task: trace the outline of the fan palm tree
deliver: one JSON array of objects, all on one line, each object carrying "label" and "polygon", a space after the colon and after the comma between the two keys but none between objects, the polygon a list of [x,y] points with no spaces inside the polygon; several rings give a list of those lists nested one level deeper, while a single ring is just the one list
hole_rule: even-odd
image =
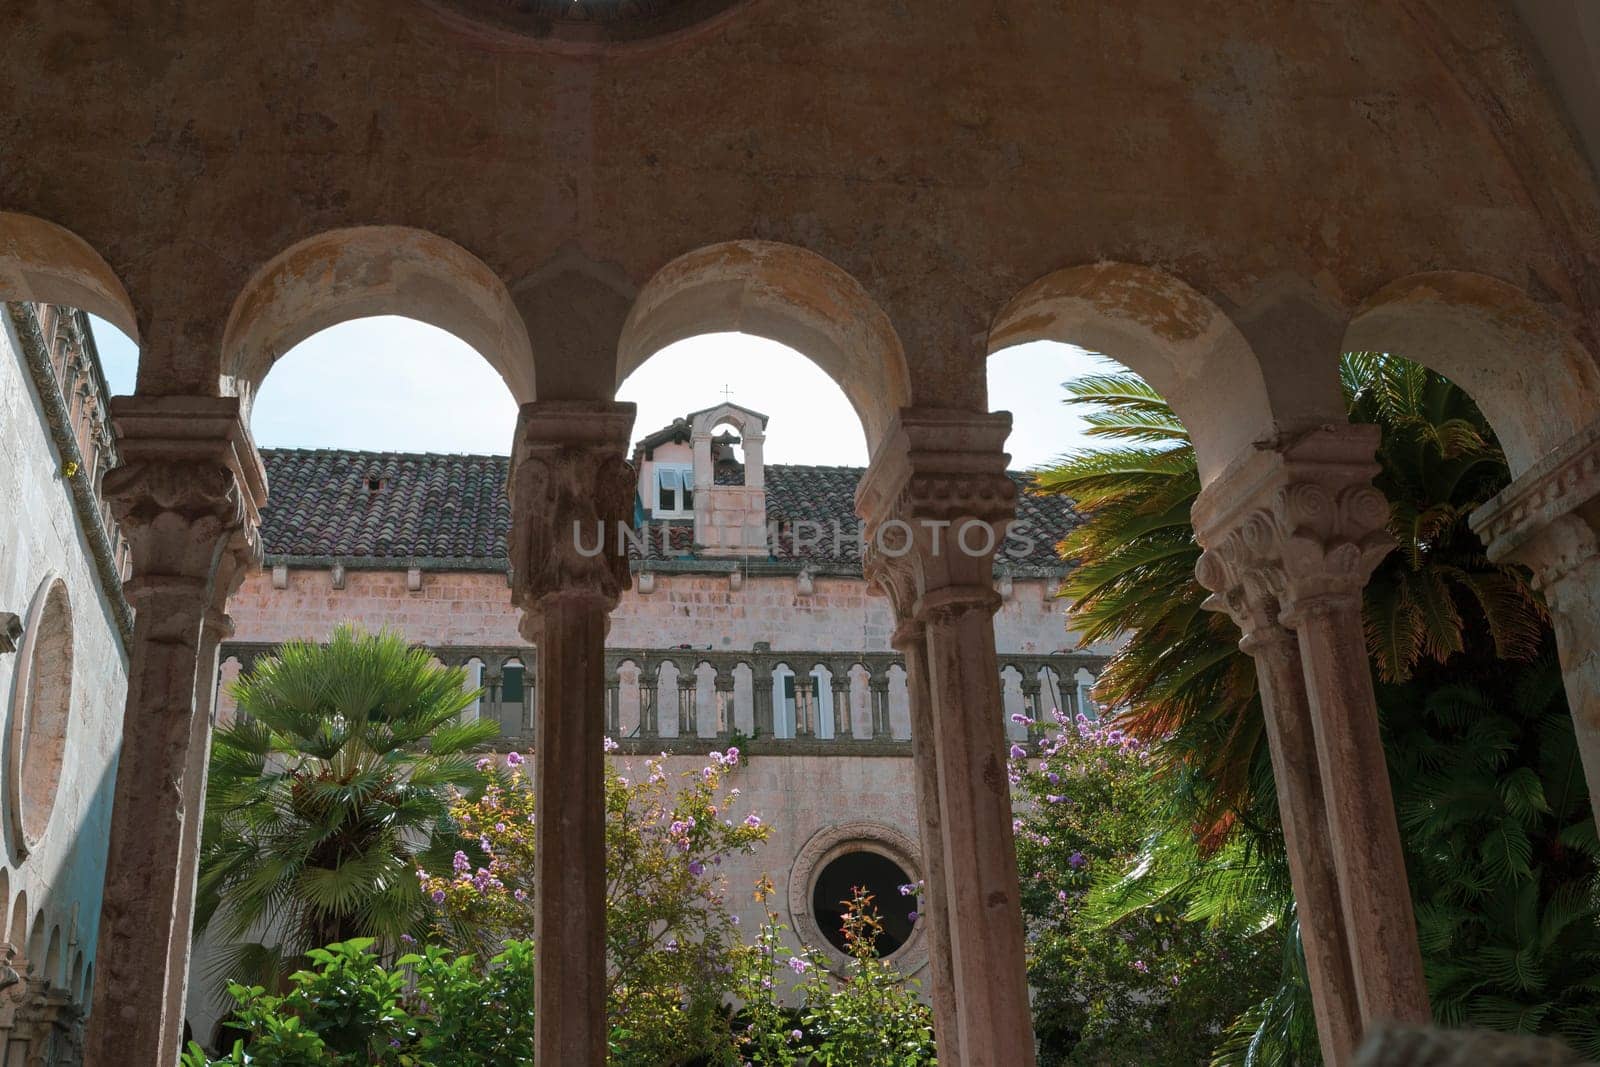
[{"label": "fan palm tree", "polygon": [[425,912],[416,870],[446,868],[457,843],[447,816],[450,788],[473,789],[484,782],[472,751],[499,733],[495,721],[460,719],[477,694],[466,688],[464,670],[443,668],[392,632],[369,634],[341,625],[327,644],[291,641],[232,685],[239,717],[216,733],[210,763],[195,920],[196,933],[209,933],[226,944],[214,977],[276,988],[310,949],[356,937],[373,937],[386,947],[422,930]]}]

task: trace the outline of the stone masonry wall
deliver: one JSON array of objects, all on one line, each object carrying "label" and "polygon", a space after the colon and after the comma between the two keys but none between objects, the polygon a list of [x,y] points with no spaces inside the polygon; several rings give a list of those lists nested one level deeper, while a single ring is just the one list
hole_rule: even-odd
[{"label": "stone masonry wall", "polygon": [[[7,429],[0,443],[0,514],[7,528],[0,545],[0,610],[26,617],[49,574],[64,581],[71,612],[72,669],[70,707],[57,789],[42,833],[26,855],[9,789],[2,798],[4,853],[0,866],[0,933],[32,970],[85,1007],[95,951],[115,768],[125,700],[128,663],[122,640],[77,516],[41,402],[9,319],[0,314],[0,425]],[[18,753],[19,653],[0,653],[0,704],[8,780]]]}]

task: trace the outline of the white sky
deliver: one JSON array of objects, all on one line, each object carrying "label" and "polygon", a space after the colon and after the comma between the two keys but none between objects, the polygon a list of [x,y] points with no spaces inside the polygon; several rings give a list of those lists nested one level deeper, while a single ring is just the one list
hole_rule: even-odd
[{"label": "white sky", "polygon": [[[470,346],[444,331],[414,320],[390,316],[348,321],[317,334],[283,356],[264,381],[254,405],[251,430],[263,447],[330,447],[375,450],[504,453],[514,430],[516,407],[499,376]],[[671,422],[674,417],[718,403],[726,386],[735,402],[770,416],[765,452],[767,462],[864,466],[868,457],[860,424],[841,390],[808,359],[775,342],[742,334],[711,334],[686,340],[662,350],[625,381],[617,398],[638,404],[635,439]],[[1070,345],[1041,342],[1005,350],[989,360],[990,408],[1013,412],[1012,467],[1030,469],[1083,444],[1081,420],[1062,401],[1061,382],[1098,369],[1103,360]],[[137,356],[132,342],[109,324],[94,319],[96,342],[113,394],[133,391]]]}]

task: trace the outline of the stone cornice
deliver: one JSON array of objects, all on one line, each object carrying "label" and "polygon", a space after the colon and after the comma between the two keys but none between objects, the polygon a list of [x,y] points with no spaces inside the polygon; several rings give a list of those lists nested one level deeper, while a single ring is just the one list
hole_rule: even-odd
[{"label": "stone cornice", "polygon": [[1514,479],[1510,485],[1473,512],[1468,521],[1485,545],[1492,561],[1519,560],[1531,543],[1558,521],[1600,498],[1600,423],[1596,421]]}]

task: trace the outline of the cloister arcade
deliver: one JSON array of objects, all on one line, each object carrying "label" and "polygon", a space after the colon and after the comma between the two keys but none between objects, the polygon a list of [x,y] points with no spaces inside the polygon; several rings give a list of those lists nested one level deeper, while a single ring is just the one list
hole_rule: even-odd
[{"label": "cloister arcade", "polygon": [[988,354],[1027,340],[1063,340],[1115,356],[1165,395],[1193,434],[1204,487],[1193,520],[1205,553],[1199,575],[1257,663],[1324,1055],[1339,1065],[1380,1021],[1425,1022],[1429,1013],[1356,605],[1367,574],[1388,549],[1369,428],[1347,425],[1336,381],[1340,351],[1381,348],[1422,362],[1471,390],[1505,445],[1517,481],[1474,519],[1493,557],[1527,563],[1549,599],[1591,793],[1600,799],[1600,204],[1594,114],[1568,102],[1595,66],[1546,58],[1548,34],[1496,0],[1393,0],[1357,6],[1265,4],[1227,16],[1164,0],[1078,10],[1025,0],[914,13],[903,5],[731,3],[691,6],[662,30],[539,32],[465,1],[270,6],[240,27],[236,4],[191,0],[132,23],[88,4],[23,4],[0,34],[0,300],[69,304],[107,319],[141,343],[137,393],[111,402],[120,466],[104,477],[130,555],[131,664],[89,1032],[91,1064],[174,1063],[177,1057],[211,688],[230,592],[259,559],[258,516],[270,490],[247,428],[251,395],[275,358],[301,339],[346,317],[397,312],[452,331],[484,355],[522,406],[511,450],[513,594],[538,652],[539,1063],[604,1061],[601,754],[608,713],[606,618],[629,579],[625,555],[576,551],[573,523],[610,530],[631,517],[630,407],[612,399],[625,375],[669,342],[733,328],[790,344],[833,376],[861,417],[872,458],[856,502],[873,546],[867,571],[896,611],[918,785],[932,997],[945,1062],[1012,1067],[1033,1061],[1004,755],[992,552],[951,552],[933,531],[971,526],[1003,535],[1017,491],[1005,474],[1008,416],[987,410],[983,369]]}]

